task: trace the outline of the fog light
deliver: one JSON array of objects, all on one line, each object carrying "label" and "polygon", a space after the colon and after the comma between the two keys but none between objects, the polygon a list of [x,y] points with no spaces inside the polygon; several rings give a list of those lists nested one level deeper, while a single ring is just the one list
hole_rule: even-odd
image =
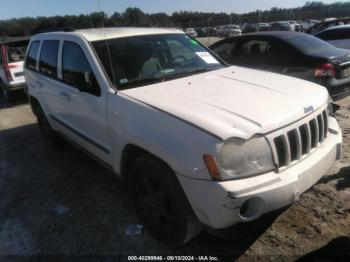
[{"label": "fog light", "polygon": [[261,213],[262,210],[264,206],[264,201],[260,198],[251,198],[243,203],[240,208],[239,213],[240,211],[240,216],[244,219],[252,219],[258,217]]}]

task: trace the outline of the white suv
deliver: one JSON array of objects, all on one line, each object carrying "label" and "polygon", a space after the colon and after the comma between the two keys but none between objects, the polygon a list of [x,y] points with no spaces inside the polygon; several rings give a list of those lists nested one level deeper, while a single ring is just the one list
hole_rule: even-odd
[{"label": "white suv", "polygon": [[342,137],[337,121],[332,117],[327,90],[323,87],[306,81],[271,73],[239,67],[228,67],[197,41],[174,29],[136,28],[109,28],[40,34],[32,37],[25,64],[25,75],[28,83],[30,103],[38,120],[39,126],[48,143],[54,147],[62,136],[93,156],[128,182],[139,213],[149,230],[160,240],[171,246],[182,245],[198,234],[203,224],[214,229],[223,229],[236,224],[255,220],[265,213],[287,206],[297,200],[302,193],[316,183],[340,156]]}]

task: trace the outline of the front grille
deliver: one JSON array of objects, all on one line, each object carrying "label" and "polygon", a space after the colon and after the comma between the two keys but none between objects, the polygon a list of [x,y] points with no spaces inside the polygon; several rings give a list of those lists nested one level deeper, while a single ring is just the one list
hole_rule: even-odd
[{"label": "front grille", "polygon": [[327,136],[328,130],[328,115],[326,109],[323,112],[307,122],[281,135],[274,138],[273,142],[275,149],[278,165],[279,168],[286,166],[288,166],[291,162],[299,160],[303,155],[309,154],[312,149],[317,147],[321,143],[324,141]]}]

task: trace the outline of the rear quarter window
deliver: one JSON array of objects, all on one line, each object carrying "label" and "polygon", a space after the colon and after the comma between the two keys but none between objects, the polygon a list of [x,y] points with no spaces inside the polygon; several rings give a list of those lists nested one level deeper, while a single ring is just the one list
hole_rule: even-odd
[{"label": "rear quarter window", "polygon": [[36,59],[39,47],[39,41],[33,41],[30,46],[26,60],[25,65],[25,67],[29,69],[34,70],[36,69]]},{"label": "rear quarter window", "polygon": [[8,63],[11,63],[20,62],[24,60],[26,51],[28,44],[28,40],[24,41],[21,41],[9,43],[7,46],[7,53]]},{"label": "rear quarter window", "polygon": [[58,59],[59,41],[57,40],[47,40],[45,41],[44,41],[42,46],[41,51],[39,63],[39,71],[44,74],[51,77],[57,77],[57,65]]}]

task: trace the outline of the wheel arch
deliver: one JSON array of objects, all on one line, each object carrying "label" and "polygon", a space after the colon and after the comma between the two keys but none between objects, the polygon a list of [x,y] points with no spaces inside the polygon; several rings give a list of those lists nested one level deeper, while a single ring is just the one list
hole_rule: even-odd
[{"label": "wheel arch", "polygon": [[120,172],[121,178],[126,179],[127,179],[128,173],[128,172],[133,161],[145,155],[149,155],[155,158],[167,166],[170,170],[174,171],[167,162],[143,148],[134,144],[128,144],[124,146],[122,153],[121,159]]},{"label": "wheel arch", "polygon": [[34,114],[37,116],[37,111],[38,107],[41,107],[40,103],[37,98],[36,98],[33,96],[29,96],[29,103]]}]

